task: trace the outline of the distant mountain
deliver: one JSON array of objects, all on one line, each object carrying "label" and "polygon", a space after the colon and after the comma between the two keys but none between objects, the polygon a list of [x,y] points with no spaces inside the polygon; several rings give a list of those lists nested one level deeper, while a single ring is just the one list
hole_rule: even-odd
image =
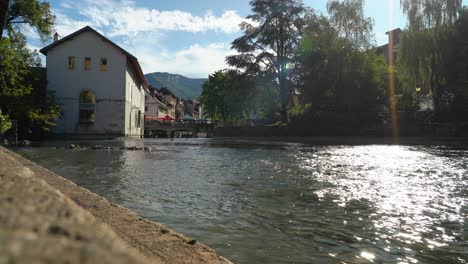
[{"label": "distant mountain", "polygon": [[181,75],[168,73],[155,72],[144,75],[149,85],[151,85],[157,88],[166,87],[176,95],[182,99],[197,99],[201,95],[202,91],[202,84],[208,79],[194,79],[186,77]]}]

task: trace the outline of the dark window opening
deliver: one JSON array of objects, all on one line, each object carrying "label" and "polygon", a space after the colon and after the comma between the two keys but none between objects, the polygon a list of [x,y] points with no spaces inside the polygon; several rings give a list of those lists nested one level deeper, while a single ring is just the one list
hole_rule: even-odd
[{"label": "dark window opening", "polygon": [[75,67],[75,57],[73,56],[69,56],[68,59],[68,66],[69,70],[73,70]]},{"label": "dark window opening", "polygon": [[91,69],[91,59],[90,57],[86,57],[85,60],[85,71],[90,71]]},{"label": "dark window opening", "polygon": [[141,127],[141,112],[140,109],[137,113],[136,122],[136,127],[139,128]]},{"label": "dark window opening", "polygon": [[101,58],[101,65],[100,70],[103,71],[107,71],[107,58]]}]

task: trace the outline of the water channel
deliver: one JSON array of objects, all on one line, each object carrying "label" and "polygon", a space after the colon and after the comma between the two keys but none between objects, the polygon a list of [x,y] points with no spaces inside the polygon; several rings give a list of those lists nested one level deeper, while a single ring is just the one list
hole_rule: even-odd
[{"label": "water channel", "polygon": [[208,245],[235,263],[422,263],[468,263],[468,149],[454,146],[401,146],[379,145],[350,146],[344,145],[314,145],[295,143],[239,140],[205,139],[177,139],[173,142],[166,140],[147,139],[81,142],[72,143],[109,146],[132,145],[144,145],[152,148],[151,152],[114,150],[68,150],[63,148],[68,142],[48,142],[37,147],[17,149],[20,154],[114,202],[131,209],[144,217],[158,222]]}]

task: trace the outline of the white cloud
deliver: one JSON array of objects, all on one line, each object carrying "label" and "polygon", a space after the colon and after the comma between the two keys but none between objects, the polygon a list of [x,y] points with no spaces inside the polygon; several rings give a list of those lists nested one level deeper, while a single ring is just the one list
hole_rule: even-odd
[{"label": "white cloud", "polygon": [[[149,37],[146,41],[138,36],[126,46],[128,51],[138,58],[141,65],[145,73],[156,72],[168,72],[181,74],[189,77],[200,78],[204,78],[214,71],[228,67],[225,61],[225,57],[234,53],[228,44],[220,43],[212,43],[207,45],[193,44],[183,49],[174,52],[169,50],[160,43],[165,43],[164,36],[159,35],[159,41],[155,41],[155,37]],[[147,41],[149,38],[152,41]]]},{"label": "white cloud", "polygon": [[103,15],[102,11],[96,8],[90,8],[85,11],[88,16],[94,14],[94,22],[101,26],[107,26],[111,25],[110,36],[131,36],[139,32],[146,32],[159,30],[166,31],[204,32],[209,30],[218,31],[229,33],[237,32],[242,19],[233,11],[227,11],[219,17],[214,16],[212,12],[208,12],[203,16],[194,16],[189,13],[177,10],[173,11],[163,11],[133,8],[134,7],[127,7],[122,9],[116,10],[110,14]]},{"label": "white cloud", "polygon": [[88,25],[89,23],[85,21],[75,20],[71,18],[57,10],[53,10],[54,15],[55,13],[56,19],[56,30],[61,36],[65,36],[70,34]]},{"label": "white cloud", "polygon": [[[239,32],[239,24],[245,19],[238,15],[236,11],[230,10],[226,11],[217,17],[212,11],[207,11],[203,16],[195,16],[191,13],[178,10],[164,11],[136,6],[134,1],[92,0],[86,0],[82,2],[75,2],[67,1],[63,2],[61,6],[68,10],[72,6],[76,9],[83,18],[78,21],[57,16],[57,22],[59,25],[64,24],[74,24],[81,25],[85,23],[97,28],[102,28],[110,37],[121,36],[134,36],[140,32],[163,31],[204,32],[211,31],[230,33]],[[67,32],[70,27],[62,26]]]},{"label": "white cloud", "polygon": [[[176,73],[192,77],[206,77],[211,73],[220,69],[226,68],[225,57],[234,53],[228,43],[214,43],[202,45],[195,41],[184,48],[175,50],[169,48],[171,41],[166,35],[175,31],[193,33],[201,33],[211,31],[218,34],[226,33],[227,34],[240,32],[239,24],[245,20],[238,15],[236,11],[226,11],[218,16],[209,10],[202,15],[198,16],[180,10],[164,11],[136,6],[134,0],[86,0],[80,1],[64,0],[60,5],[52,10],[56,16],[56,30],[62,37],[74,32],[88,25],[111,39],[138,58],[145,73],[158,71]],[[71,16],[70,10],[80,10]]]},{"label": "white cloud", "polygon": [[68,2],[64,1],[65,2],[61,2],[60,5],[62,8],[67,9],[71,9],[73,8],[72,5],[71,6]]}]

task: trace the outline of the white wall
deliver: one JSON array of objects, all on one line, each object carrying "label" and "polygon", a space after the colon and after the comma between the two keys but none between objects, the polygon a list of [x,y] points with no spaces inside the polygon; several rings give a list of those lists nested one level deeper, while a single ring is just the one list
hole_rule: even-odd
[{"label": "white wall", "polygon": [[159,105],[158,101],[149,94],[145,94],[145,116],[154,117],[158,117],[159,115],[159,110],[158,112]]},{"label": "white wall", "polygon": [[[143,126],[140,128],[130,127],[128,110],[131,105],[140,109],[144,114],[144,89],[135,87],[131,102],[129,94],[129,84],[137,85],[128,79],[127,57],[123,52],[102,39],[92,32],[85,32],[49,50],[47,56],[47,67],[48,89],[56,92],[57,99],[64,109],[64,116],[57,123],[54,132],[61,134],[94,134],[117,135],[141,135]],[[79,93],[86,90],[92,90],[96,96],[95,124],[79,124]],[[68,70],[68,56],[75,56],[76,60],[75,69]],[[84,71],[84,57],[90,57],[92,65],[90,71]],[[101,72],[100,68],[101,58],[107,58],[107,71]]]},{"label": "white wall", "polygon": [[[143,135],[144,131],[144,124],[145,102],[145,91],[142,84],[138,82],[137,76],[135,72],[129,63],[127,63],[126,72],[126,93],[125,116],[125,127],[126,135],[131,136],[138,136]],[[138,116],[140,116],[139,119],[139,124],[138,121]]]}]

